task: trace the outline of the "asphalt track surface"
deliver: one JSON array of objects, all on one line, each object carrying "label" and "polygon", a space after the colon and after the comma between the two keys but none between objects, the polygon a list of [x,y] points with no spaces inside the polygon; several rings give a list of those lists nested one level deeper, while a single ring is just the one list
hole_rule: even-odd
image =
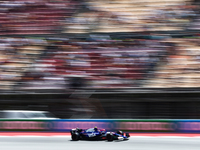
[{"label": "asphalt track surface", "polygon": [[183,136],[133,136],[127,141],[115,141],[111,142],[103,141],[71,141],[71,137],[69,136],[64,135],[52,136],[32,136],[24,135],[22,136],[0,136],[0,150],[110,150],[146,150],[200,150],[200,137],[198,136],[191,137]]}]

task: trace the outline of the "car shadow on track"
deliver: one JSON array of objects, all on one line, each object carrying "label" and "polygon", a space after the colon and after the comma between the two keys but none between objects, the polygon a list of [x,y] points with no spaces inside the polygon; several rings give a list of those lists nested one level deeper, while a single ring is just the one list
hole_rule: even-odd
[{"label": "car shadow on track", "polygon": [[123,142],[128,141],[128,139],[126,140],[115,140],[111,141],[103,140],[77,140],[79,141],[70,140],[68,141],[75,142],[81,141],[90,142]]}]

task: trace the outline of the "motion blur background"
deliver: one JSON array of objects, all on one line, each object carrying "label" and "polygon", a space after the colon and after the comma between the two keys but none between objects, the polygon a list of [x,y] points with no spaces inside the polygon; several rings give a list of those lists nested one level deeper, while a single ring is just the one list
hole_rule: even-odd
[{"label": "motion blur background", "polygon": [[143,119],[200,119],[200,45],[200,2],[197,0],[155,0],[0,0],[0,110],[40,110],[52,112],[55,116],[60,118],[105,119],[120,118]]}]

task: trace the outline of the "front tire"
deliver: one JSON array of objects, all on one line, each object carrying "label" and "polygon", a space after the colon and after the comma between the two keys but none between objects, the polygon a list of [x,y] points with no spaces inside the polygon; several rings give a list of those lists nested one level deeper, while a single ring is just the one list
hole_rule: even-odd
[{"label": "front tire", "polygon": [[130,137],[130,134],[128,133],[126,133],[126,137]]}]

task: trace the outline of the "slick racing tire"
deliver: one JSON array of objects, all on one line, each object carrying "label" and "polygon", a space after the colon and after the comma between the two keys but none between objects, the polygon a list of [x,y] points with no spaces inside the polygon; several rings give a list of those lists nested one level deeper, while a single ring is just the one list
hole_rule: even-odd
[{"label": "slick racing tire", "polygon": [[111,134],[107,134],[106,137],[107,141],[113,141],[113,135]]},{"label": "slick racing tire", "polygon": [[78,133],[75,133],[71,135],[72,140],[74,141],[78,141],[79,140],[79,136]]},{"label": "slick racing tire", "polygon": [[126,137],[130,137],[129,133],[126,133]]}]

